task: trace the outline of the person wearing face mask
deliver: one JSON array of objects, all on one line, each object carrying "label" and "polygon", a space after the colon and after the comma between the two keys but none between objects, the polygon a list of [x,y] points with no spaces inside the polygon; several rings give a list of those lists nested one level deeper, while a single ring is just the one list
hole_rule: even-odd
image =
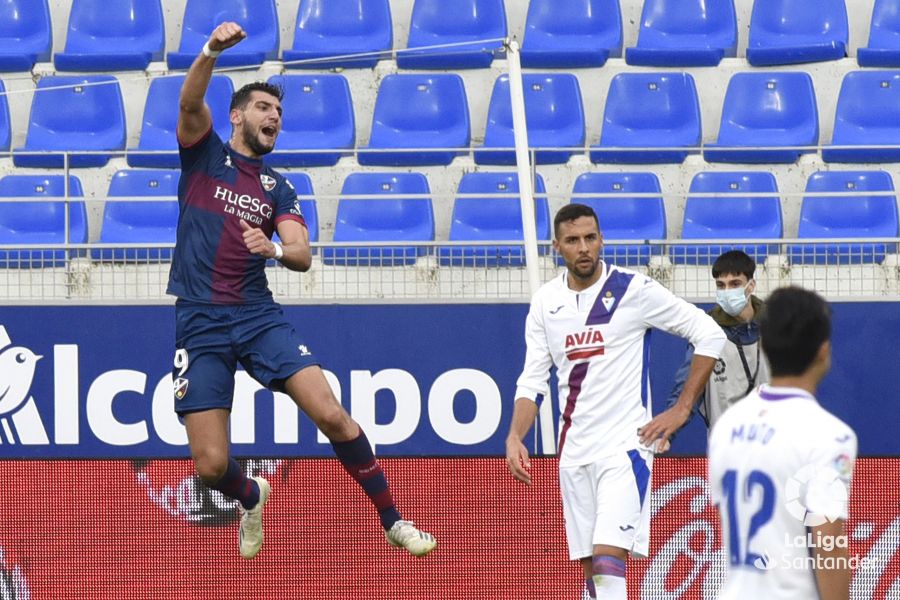
[{"label": "person wearing face mask", "polygon": [[[698,399],[695,411],[699,412],[710,429],[725,411],[761,384],[768,383],[770,379],[769,368],[761,349],[759,319],[765,303],[753,294],[756,287],[754,277],[756,265],[752,258],[741,250],[732,250],[719,255],[712,267],[712,275],[716,285],[716,305],[708,312],[726,333],[727,341],[703,392]],[[682,391],[694,350],[689,344],[685,361],[676,373],[675,384],[669,398],[669,404],[673,405]]]}]

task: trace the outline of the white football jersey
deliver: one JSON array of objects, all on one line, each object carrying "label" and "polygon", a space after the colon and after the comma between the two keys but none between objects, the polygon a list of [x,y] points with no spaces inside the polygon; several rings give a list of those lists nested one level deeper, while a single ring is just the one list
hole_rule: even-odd
[{"label": "white football jersey", "polygon": [[718,507],[721,519],[723,545],[728,561],[728,574],[719,598],[800,599],[819,598],[813,570],[812,547],[824,548],[841,540],[818,539],[807,528],[847,517],[847,504],[858,439],[851,428],[822,408],[810,393],[796,388],[774,387],[763,385],[725,412],[712,429],[709,444],[709,478],[711,499]]},{"label": "white football jersey", "polygon": [[560,421],[558,451],[561,467],[585,465],[604,457],[640,446],[637,429],[650,420],[649,350],[650,328],[656,328],[687,338],[695,347],[696,354],[718,358],[726,339],[722,329],[703,311],[676,296],[656,281],[634,271],[601,262],[602,275],[594,285],[578,293],[568,288],[566,271],[542,286],[534,295],[526,323],[526,357],[523,371],[517,382],[516,398],[526,398],[536,401],[549,394],[549,373],[552,365],[556,366],[559,383]]}]

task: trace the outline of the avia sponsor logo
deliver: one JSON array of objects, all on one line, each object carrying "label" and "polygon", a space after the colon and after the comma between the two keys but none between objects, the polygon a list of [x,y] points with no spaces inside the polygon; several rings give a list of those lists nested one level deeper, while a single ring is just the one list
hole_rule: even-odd
[{"label": "avia sponsor logo", "polygon": [[233,214],[248,222],[257,225],[262,225],[264,221],[272,218],[273,212],[273,206],[267,202],[246,194],[238,194],[226,187],[217,186],[214,197],[224,203],[224,211],[228,214]]},{"label": "avia sponsor logo", "polygon": [[570,360],[577,360],[586,359],[595,356],[604,354],[604,340],[599,329],[593,328],[588,329],[577,333],[567,334],[565,342],[565,349],[566,357]]}]

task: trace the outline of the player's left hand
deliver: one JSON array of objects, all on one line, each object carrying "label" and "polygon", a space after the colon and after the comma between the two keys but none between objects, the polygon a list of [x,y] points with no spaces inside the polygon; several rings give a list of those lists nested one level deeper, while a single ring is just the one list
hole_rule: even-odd
[{"label": "player's left hand", "polygon": [[658,415],[645,425],[638,429],[641,443],[648,447],[655,448],[655,453],[665,453],[670,447],[669,438],[688,421],[691,413],[676,405]]},{"label": "player's left hand", "polygon": [[240,223],[243,231],[243,241],[248,250],[253,254],[260,255],[267,258],[275,258],[275,249],[270,239],[263,233],[261,229],[253,227],[241,219]]}]

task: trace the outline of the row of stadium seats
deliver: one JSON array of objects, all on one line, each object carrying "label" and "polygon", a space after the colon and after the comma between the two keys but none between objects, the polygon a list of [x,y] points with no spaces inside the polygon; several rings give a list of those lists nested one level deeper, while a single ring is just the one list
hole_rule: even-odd
[{"label": "row of stadium seats", "polygon": [[[337,209],[333,242],[410,242],[410,247],[324,247],[321,255],[325,264],[378,266],[410,264],[431,250],[415,243],[435,241],[435,225],[428,181],[421,173],[353,173],[345,179]],[[681,238],[688,240],[777,240],[783,237],[782,212],[775,176],[767,172],[700,172],[693,178],[685,206]],[[854,238],[891,238],[900,236],[897,203],[891,176],[883,171],[823,171],[810,176],[802,204],[798,238],[823,239]],[[120,170],[113,176],[107,196],[131,199],[105,202],[100,244],[161,244],[174,242],[178,211],[176,200],[146,201],[153,197],[177,195],[177,170]],[[572,201],[590,204],[597,210],[606,240],[662,240],[666,238],[666,214],[659,182],[653,173],[587,173],[577,177],[572,190]],[[516,173],[467,172],[458,185],[448,240],[459,242],[503,242],[523,239]],[[0,202],[0,244],[61,244],[65,238],[65,208],[57,198],[65,195],[65,181],[62,175],[8,175],[0,180],[0,197],[48,198],[47,202]],[[793,263],[835,264],[881,262],[886,254],[897,252],[895,243],[792,244],[787,253]],[[494,245],[441,247],[437,251],[440,264],[470,266],[519,266],[524,260],[520,246]],[[729,248],[740,247],[761,261],[778,250],[778,244],[752,243],[737,245],[725,241],[717,246],[672,245],[670,256],[675,264],[700,264]],[[0,267],[60,266],[66,252],[49,250],[0,250]],[[606,247],[604,257],[618,263],[647,264],[651,256],[663,252],[659,245],[637,243]],[[92,257],[101,260],[170,260],[171,249],[94,248]],[[69,241],[82,244],[88,240],[85,202],[73,201],[69,205]],[[535,198],[537,237],[549,241],[551,218],[547,196]],[[314,242],[320,238],[315,200],[300,200]],[[311,181],[305,173],[291,173],[286,174],[300,196],[313,196]],[[69,197],[83,197],[79,178],[69,176]],[[537,175],[535,193],[545,195],[544,180]]]},{"label": "row of stadium seats", "polygon": [[[165,30],[161,0],[72,0],[64,52],[52,56],[56,69],[66,71],[114,71],[146,68],[150,62],[164,59]],[[320,68],[343,67],[373,67],[379,58],[390,58],[393,44],[393,24],[389,0],[300,0],[292,47],[281,52],[283,61],[316,61],[289,66]],[[637,45],[625,50],[625,61],[635,65],[672,66],[710,66],[736,54],[738,30],[733,0],[706,2],[675,0],[644,0]],[[601,67],[609,56],[622,56],[623,36],[619,0],[530,0],[521,54],[524,66],[543,68]],[[456,0],[451,11],[443,0],[415,0],[409,26],[408,49],[453,44],[440,50],[403,51],[396,56],[399,68],[452,69],[487,67],[498,54],[499,42],[483,42],[508,37],[504,0]],[[746,60],[753,65],[789,64],[839,59],[847,55],[848,19],[845,0],[756,0],[752,9]],[[188,68],[214,27],[227,19],[240,23],[249,34],[247,41],[219,58],[220,66],[256,65],[278,58],[281,51],[276,0],[186,0],[179,49],[165,56],[169,68]],[[0,4],[0,71],[29,71],[36,62],[51,60],[51,19],[47,0],[6,0]],[[876,0],[870,28],[869,46],[859,51],[859,65],[900,66],[900,0]],[[362,54],[366,56],[322,61],[326,57]]]}]

